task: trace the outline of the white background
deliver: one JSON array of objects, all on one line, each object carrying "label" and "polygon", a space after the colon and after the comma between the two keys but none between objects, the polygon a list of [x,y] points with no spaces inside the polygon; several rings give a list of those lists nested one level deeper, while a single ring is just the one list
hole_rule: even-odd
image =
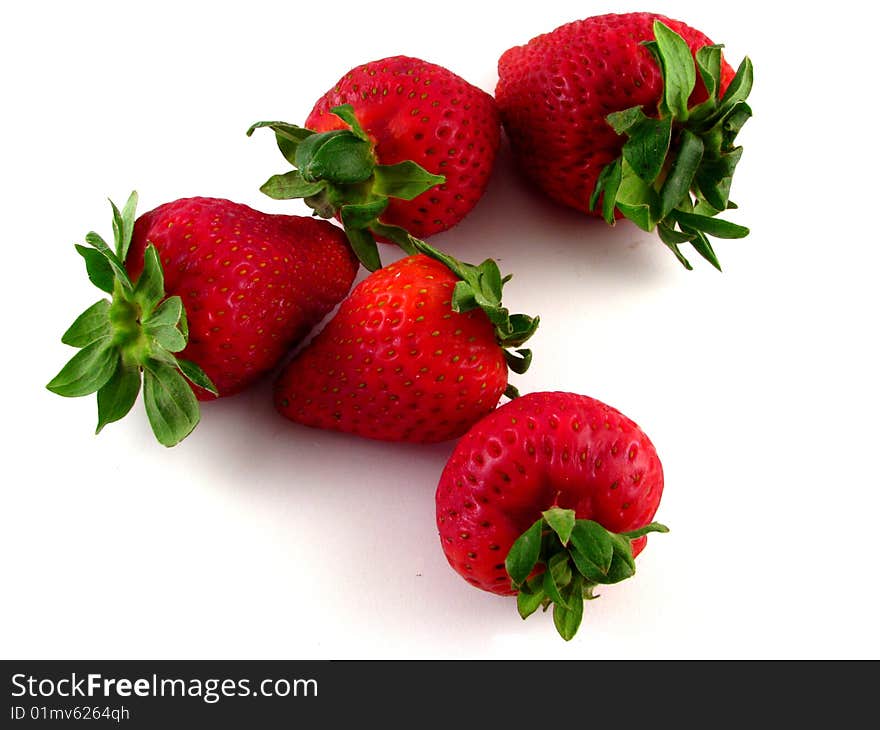
[{"label": "white background", "polygon": [[[596,2],[508,3],[190,3],[9,3],[0,24],[2,182],[4,479],[0,512],[0,654],[5,658],[878,658],[876,522],[880,508],[877,467],[877,165],[875,121],[865,106],[875,95],[874,40],[859,34],[878,25],[871,4],[835,3],[838,14],[809,10],[809,4],[658,2],[649,8]],[[588,607],[580,634],[568,645],[556,636],[549,615],[519,620],[513,601],[474,590],[447,566],[436,537],[433,490],[453,443],[414,448],[295,427],[273,412],[268,381],[239,396],[204,406],[202,423],[189,439],[170,451],[154,442],[141,409],[94,437],[95,398],[61,399],[43,387],[72,353],[59,336],[78,313],[98,298],[72,246],[91,228],[110,236],[109,196],[121,203],[133,187],[141,192],[141,212],[179,196],[210,195],[229,198],[271,212],[307,213],[301,202],[275,203],[257,192],[265,177],[286,168],[268,133],[246,139],[245,129],[259,118],[303,122],[314,101],[352,65],[401,52],[445,65],[490,92],[500,52],[565,22],[611,10],[653,9],[684,20],[723,44],[734,67],[747,52],[755,63],[754,116],[739,137],[746,150],[734,183],[735,220],[753,228],[747,240],[717,243],[723,275],[693,256],[696,271],[686,273],[656,238],[623,223],[612,229],[541,199],[514,172],[505,147],[486,196],[464,223],[431,241],[470,261],[493,255],[514,277],[505,296],[511,309],[542,315],[532,370],[516,381],[524,391],[559,389],[591,394],[623,410],[650,433],[665,465],[666,490],[658,515],[673,531],[652,538],[634,579],[604,590]]]}]

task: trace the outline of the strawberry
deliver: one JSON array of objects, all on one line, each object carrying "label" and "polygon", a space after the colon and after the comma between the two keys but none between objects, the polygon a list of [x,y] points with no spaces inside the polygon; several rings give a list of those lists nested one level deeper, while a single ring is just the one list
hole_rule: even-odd
[{"label": "strawberry", "polygon": [[367,63],[350,70],[316,104],[306,120],[306,128],[281,122],[258,122],[248,130],[249,136],[259,126],[273,129],[280,151],[298,169],[270,178],[260,190],[276,199],[302,198],[322,217],[338,216],[364,265],[374,271],[380,264],[375,238],[399,243],[404,231],[422,239],[456,225],[480,199],[488,183],[500,137],[500,121],[493,97],[445,68],[415,58],[396,56]]},{"label": "strawberry", "polygon": [[136,196],[134,192],[121,213],[114,204],[114,245],[112,249],[95,233],[86,234],[87,246],[77,246],[93,283],[113,298],[100,300],[81,315],[61,338],[64,343],[82,348],[46,387],[62,396],[81,396],[98,392],[98,430],[128,413],[140,390],[142,372],[146,411],[157,439],[166,446],[174,445],[191,432],[199,420],[198,400],[234,394],[274,367],[288,350],[334,307],[349,290],[358,266],[341,230],[329,223],[304,217],[266,214],[227,200],[208,198],[180,199],[160,206],[135,220]]},{"label": "strawberry", "polygon": [[582,616],[584,598],[590,599],[597,584],[614,583],[634,575],[634,558],[644,547],[648,531],[666,532],[666,527],[651,522],[663,492],[663,471],[654,446],[642,430],[621,412],[591,397],[563,392],[539,392],[518,397],[482,419],[459,441],[442,474],[436,492],[436,516],[442,547],[451,566],[474,586],[499,595],[517,594],[519,611],[524,619],[539,607],[554,604],[554,624],[566,641],[575,634]]},{"label": "strawberry", "polygon": [[743,149],[734,145],[737,133],[752,113],[746,101],[754,73],[747,57],[735,73],[722,57],[721,46],[713,45],[705,35],[681,22],[651,13],[607,14],[570,23],[505,52],[499,60],[496,100],[517,161],[524,174],[554,200],[582,211],[602,216],[609,224],[624,216],[648,232],[656,228],[661,238],[687,269],[692,267],[678,247],[687,242],[714,266],[721,269],[708,237],[735,238],[747,235],[748,229],[715,217],[719,212],[734,206],[729,199],[731,179]]},{"label": "strawberry", "polygon": [[531,358],[530,350],[505,351],[523,344],[537,327],[537,318],[509,314],[500,301],[503,281],[492,259],[476,267],[456,261],[419,243],[426,252],[410,256],[368,275],[351,293],[322,332],[283,371],[275,386],[276,409],[293,421],[312,427],[336,430],[387,441],[436,442],[458,437],[480,418],[495,408],[502,394],[516,395],[506,380],[508,367],[520,373],[526,371]]}]

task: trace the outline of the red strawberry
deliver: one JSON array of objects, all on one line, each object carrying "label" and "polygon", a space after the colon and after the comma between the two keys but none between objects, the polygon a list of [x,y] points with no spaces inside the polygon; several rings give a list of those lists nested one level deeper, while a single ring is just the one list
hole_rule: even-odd
[{"label": "red strawberry", "polygon": [[518,594],[519,609],[524,619],[540,606],[554,603],[554,621],[563,638],[570,639],[580,622],[584,598],[591,598],[595,585],[618,582],[635,573],[633,558],[644,546],[647,532],[667,529],[651,522],[663,492],[663,471],[652,442],[634,422],[610,406],[587,396],[557,392],[540,392],[518,397],[482,419],[459,441],[442,474],[436,493],[436,515],[442,547],[451,566],[475,587],[502,595]]},{"label": "red strawberry", "polygon": [[419,253],[372,273],[354,289],[327,326],[285,369],[276,384],[275,402],[279,412],[298,423],[388,441],[435,442],[459,437],[477,420],[494,409],[507,386],[507,366],[523,373],[531,358],[528,350],[518,350],[516,356],[503,348],[522,344],[536,328],[538,320],[522,315],[510,315],[500,305],[502,279],[492,260],[474,268],[441,256],[448,264]]},{"label": "red strawberry", "polygon": [[126,415],[139,392],[143,370],[145,406],[158,440],[169,447],[184,438],[199,421],[197,400],[234,394],[274,367],[286,352],[346,295],[357,271],[357,263],[341,230],[331,224],[304,217],[266,214],[227,200],[208,198],[183,199],[164,204],[135,220],[136,194],[132,195],[121,214],[114,205],[114,249],[92,232],[85,237],[91,248],[76,246],[85,259],[91,280],[111,296],[88,308],[67,332],[62,341],[83,348],[47,387],[66,397],[98,393],[99,428]]},{"label": "red strawberry", "polygon": [[454,226],[472,209],[482,195],[488,183],[500,137],[500,122],[493,97],[444,68],[415,58],[396,56],[367,63],[348,72],[316,103],[303,128],[280,122],[259,122],[247,132],[264,125],[274,129],[281,152],[298,170],[274,176],[260,189],[275,199],[302,198],[322,216],[339,215],[364,265],[373,271],[379,264],[374,237],[399,243],[404,230],[421,239]]},{"label": "red strawberry", "polygon": [[719,264],[706,235],[741,238],[748,230],[713,217],[729,206],[730,181],[743,148],[734,146],[735,136],[751,113],[745,101],[752,84],[752,65],[746,57],[736,75],[707,36],[681,22],[652,13],[606,14],[571,23],[505,52],[499,60],[496,98],[515,156],[523,172],[551,198],[582,211],[602,216],[610,223],[623,215],[647,231],[657,227],[662,239],[689,269],[688,263],[677,247],[687,241],[716,268]]}]

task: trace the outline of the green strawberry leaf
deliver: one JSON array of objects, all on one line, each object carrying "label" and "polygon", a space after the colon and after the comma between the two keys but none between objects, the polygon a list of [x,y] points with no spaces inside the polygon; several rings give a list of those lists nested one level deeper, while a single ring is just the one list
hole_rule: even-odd
[{"label": "green strawberry leaf", "polygon": [[145,328],[156,328],[164,326],[170,326],[174,327],[178,326],[181,322],[185,322],[185,312],[182,301],[181,296],[172,296],[165,299],[154,309],[150,315],[146,317],[142,317],[142,322]]},{"label": "green strawberry leaf", "polygon": [[[128,291],[132,290],[133,286],[124,265],[113,250],[112,251],[102,237],[93,231],[86,234],[85,241],[96,251],[104,257],[112,270],[116,281],[124,288]],[[87,259],[87,268],[89,263]]]},{"label": "green strawberry leaf", "polygon": [[557,535],[563,546],[567,545],[576,521],[574,510],[554,507],[542,513],[544,519],[548,525]]},{"label": "green strawberry leaf", "polygon": [[126,260],[133,234],[134,227],[136,220],[136,209],[139,198],[136,191],[132,191],[122,211],[122,238],[121,243],[117,251],[118,256],[121,261]]},{"label": "green strawberry leaf", "polygon": [[177,369],[157,360],[149,360],[144,365],[144,402],[148,418],[156,438],[163,445],[171,448],[192,432],[200,418],[198,402],[191,388]]},{"label": "green strawberry leaf", "polygon": [[50,391],[65,397],[80,397],[96,392],[109,380],[115,371],[119,356],[118,352],[111,346],[113,340],[109,335],[90,343],[77,352],[63,368],[46,386]]},{"label": "green strawberry leaf", "polygon": [[134,289],[134,300],[141,306],[141,318],[148,318],[158,304],[164,296],[164,276],[157,249],[150,243],[144,251],[144,266],[141,274]]},{"label": "green strawberry leaf", "polygon": [[698,70],[708,93],[708,98],[714,106],[721,86],[722,52],[723,45],[716,45],[701,46],[696,53],[696,62]]},{"label": "green strawberry leaf", "polygon": [[553,618],[554,624],[559,634],[564,640],[569,641],[575,636],[582,622],[584,602],[582,582],[580,576],[576,575],[568,588],[564,593],[564,601],[554,603],[553,612]]},{"label": "green strawberry leaf", "polygon": [[656,40],[657,53],[664,81],[664,101],[673,119],[684,121],[688,116],[688,101],[696,83],[696,73],[694,59],[686,42],[680,36],[659,20],[655,20],[653,28]]},{"label": "green strawberry leaf", "polygon": [[601,193],[603,202],[602,209],[602,217],[610,226],[615,224],[615,208],[622,175],[622,158],[618,158],[604,167],[598,178],[596,187],[590,199],[590,210],[595,209]]},{"label": "green strawberry leaf", "polygon": [[141,384],[141,374],[139,368],[124,365],[120,359],[116,368],[116,370],[110,379],[97,391],[98,421],[95,433],[98,434],[108,424],[119,420],[129,413],[135,402],[139,393]]},{"label": "green strawberry leaf", "polygon": [[451,302],[451,307],[454,312],[466,312],[479,307],[474,290],[470,283],[464,280],[460,280],[455,285]]},{"label": "green strawberry leaf", "polygon": [[691,126],[698,125],[704,120],[714,114],[717,108],[722,80],[721,74],[722,64],[722,45],[712,45],[699,48],[695,54],[697,69],[707,91],[707,99],[689,110],[689,122]]},{"label": "green strawberry leaf", "polygon": [[120,212],[118,208],[112,200],[109,201],[113,214],[114,250],[120,261],[125,261],[132,236],[135,220],[135,209],[138,201],[138,197],[137,193],[133,191],[130,195],[122,212]]},{"label": "green strawberry leaf", "polygon": [[628,131],[629,137],[622,150],[623,156],[630,167],[645,183],[650,184],[654,182],[660,174],[669,150],[671,139],[672,119],[668,117],[658,120],[646,117]]},{"label": "green strawberry leaf", "polygon": [[727,150],[732,150],[735,139],[745,123],[752,115],[751,107],[745,101],[737,101],[731,108],[722,120],[722,149]]},{"label": "green strawberry leaf", "polygon": [[571,550],[571,557],[577,571],[585,578],[593,583],[599,584],[605,581],[607,574],[607,568],[604,572],[599,566],[578,550]]},{"label": "green strawberry leaf", "polygon": [[176,365],[187,379],[195,385],[211,393],[217,397],[218,391],[216,387],[200,366],[189,360],[177,357],[176,360]]},{"label": "green strawberry leaf", "polygon": [[114,243],[113,249],[120,261],[126,260],[121,254],[124,236],[124,224],[122,214],[119,209],[113,201],[108,199],[113,215],[112,224]]},{"label": "green strawberry leaf", "polygon": [[[571,532],[571,541],[574,548],[573,557],[578,556],[586,560],[601,574],[607,574],[613,555],[613,546],[611,537],[609,532],[597,522],[590,520],[577,520]],[[580,569],[576,557],[575,564]],[[585,577],[592,578],[585,573]]]},{"label": "green strawberry leaf", "polygon": [[568,552],[563,550],[552,555],[547,566],[547,572],[551,574],[556,585],[560,590],[568,586],[572,579],[573,574]]},{"label": "green strawberry leaf", "polygon": [[187,339],[176,327],[167,325],[159,326],[145,326],[144,331],[152,336],[157,344],[162,348],[172,353],[180,352],[186,347]]},{"label": "green strawberry leaf", "polygon": [[733,174],[742,154],[742,147],[737,147],[728,152],[716,157],[702,160],[695,176],[695,183],[700,193],[715,210],[721,211],[727,209]]},{"label": "green strawberry leaf", "polygon": [[526,619],[540,607],[541,607],[546,599],[546,595],[543,590],[542,584],[543,580],[541,576],[537,576],[536,579],[531,579],[522,585],[517,595],[517,609],[522,619]]},{"label": "green strawberry leaf", "polygon": [[342,104],[330,109],[330,112],[337,116],[349,126],[354,134],[363,141],[369,142],[370,138],[361,125],[356,116],[353,106],[350,104]]},{"label": "green strawberry leaf", "polygon": [[656,214],[659,204],[657,192],[631,169],[625,161],[623,165],[621,182],[618,190],[616,202],[617,207],[623,215],[645,231],[653,231],[658,219]]},{"label": "green strawberry leaf", "polygon": [[706,260],[719,271],[721,271],[721,265],[707,236],[701,231],[691,229],[683,225],[683,230],[694,236],[691,242],[692,247]]},{"label": "green strawberry leaf", "polygon": [[561,595],[559,585],[553,571],[547,569],[543,574],[543,580],[542,587],[544,592],[551,602],[557,605],[567,607],[566,599]]},{"label": "green strawberry leaf", "polygon": [[322,191],[327,185],[326,181],[306,182],[298,170],[293,170],[286,173],[272,176],[260,187],[260,191],[275,200],[284,200],[310,197]]},{"label": "green strawberry leaf", "polygon": [[532,351],[529,349],[518,349],[514,351],[508,350],[504,350],[505,359],[510,370],[517,374],[524,374],[530,367],[532,359]]},{"label": "green strawberry leaf", "polygon": [[79,244],[75,244],[75,248],[85,261],[88,278],[96,287],[105,292],[112,294],[115,278],[114,270],[110,263],[103,254],[93,248],[87,247]]},{"label": "green strawberry leaf", "polygon": [[445,176],[432,174],[416,163],[408,160],[392,165],[375,165],[372,193],[379,195],[410,200],[438,185],[442,185],[446,180]]},{"label": "green strawberry leaf", "polygon": [[[522,314],[510,314],[510,331],[504,341],[505,346],[510,347],[517,347],[523,344],[533,336],[539,325],[539,317],[533,317]],[[517,352],[524,355],[528,353],[530,363],[531,355],[531,350],[518,350]]]},{"label": "green strawberry leaf", "polygon": [[669,528],[661,523],[652,522],[640,528],[630,531],[620,533],[620,536],[630,541],[634,540],[652,533],[659,533],[664,534],[669,532]]},{"label": "green strawberry leaf", "polygon": [[537,563],[541,552],[543,518],[540,518],[514,542],[505,560],[505,568],[515,586],[521,585],[528,577]]},{"label": "green strawberry leaf", "polygon": [[300,142],[295,155],[295,164],[305,181],[310,182],[324,181],[338,185],[349,185],[366,181],[373,173],[375,161],[371,143],[359,137],[350,130],[335,130],[310,136]]},{"label": "green strawberry leaf", "polygon": [[345,205],[340,208],[340,216],[345,227],[349,228],[366,229],[384,212],[387,207],[389,202],[387,198],[380,198],[369,202],[358,204],[349,204]]},{"label": "green strawberry leaf", "polygon": [[617,134],[627,134],[633,129],[648,119],[641,106],[634,106],[626,109],[608,114],[606,118],[607,123],[612,127]]},{"label": "green strawberry leaf", "polygon": [[749,229],[744,227],[718,218],[702,215],[697,215],[678,210],[672,212],[673,218],[680,224],[719,238],[732,239],[742,238],[749,234]]},{"label": "green strawberry leaf", "polygon": [[662,240],[669,245],[677,245],[691,242],[695,236],[691,234],[676,230],[671,225],[675,222],[663,221],[658,224],[658,232]]},{"label": "green strawberry leaf", "polygon": [[73,323],[64,334],[61,339],[62,343],[79,348],[84,347],[99,339],[112,336],[113,330],[110,320],[110,301],[102,299],[85,310]]},{"label": "green strawberry leaf", "polygon": [[601,583],[613,584],[631,577],[635,574],[635,565],[630,540],[619,535],[611,534],[613,551],[612,560],[605,578]]},{"label": "green strawberry leaf", "polygon": [[688,196],[703,156],[704,145],[700,137],[685,129],[682,133],[679,150],[671,169],[660,190],[660,219],[666,218],[679,204],[681,200]]},{"label": "green strawberry leaf", "polygon": [[253,124],[246,133],[249,138],[257,128],[269,128],[274,131],[277,145],[282,154],[290,164],[295,164],[296,149],[301,141],[307,137],[313,135],[314,131],[284,122],[278,121],[264,121]]},{"label": "green strawberry leaf", "polygon": [[376,241],[369,229],[363,228],[353,227],[346,225],[344,231],[353,251],[363,266],[369,271],[375,271],[381,268],[381,260]]},{"label": "green strawberry leaf", "polygon": [[732,107],[736,102],[744,101],[750,95],[754,80],[754,73],[753,66],[749,58],[745,57],[741,63],[735,75],[721,99],[719,107],[721,109],[728,106]]}]

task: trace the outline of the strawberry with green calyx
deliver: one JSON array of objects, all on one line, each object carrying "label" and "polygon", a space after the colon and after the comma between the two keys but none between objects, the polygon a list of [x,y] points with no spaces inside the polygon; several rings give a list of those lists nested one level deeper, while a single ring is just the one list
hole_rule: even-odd
[{"label": "strawberry with green calyx", "polygon": [[318,215],[340,217],[365,267],[373,271],[380,265],[374,239],[399,243],[404,231],[422,239],[455,226],[473,208],[486,190],[500,141],[500,120],[494,98],[444,67],[411,57],[395,56],[372,61],[351,69],[317,101],[302,127],[281,122],[259,122],[248,131],[263,126],[273,129],[282,154],[298,170],[272,177],[261,190],[275,199],[304,198]]},{"label": "strawberry with green calyx", "polygon": [[137,196],[133,191],[121,213],[112,200],[114,243],[112,250],[95,231],[85,235],[86,246],[77,244],[76,249],[85,260],[89,278],[99,289],[111,295],[111,299],[101,299],[82,313],[63,335],[62,342],[80,349],[46,387],[61,396],[76,397],[97,393],[98,413],[97,433],[109,423],[119,420],[130,411],[141,389],[142,377],[146,412],[157,439],[166,446],[174,445],[190,433],[199,421],[199,406],[189,383],[216,395],[217,389],[199,365],[176,355],[186,347],[189,335],[185,310],[180,296],[166,297],[162,266],[154,246],[146,247],[144,269],[136,280],[130,278],[125,265],[134,227]]},{"label": "strawberry with green calyx", "polygon": [[99,428],[126,415],[138,394],[142,376],[147,414],[159,442],[171,447],[192,431],[199,419],[198,401],[235,394],[269,372],[348,292],[359,266],[342,231],[331,223],[310,217],[267,214],[225,199],[199,197],[179,199],[161,205],[134,220],[136,199],[134,193],[121,213],[114,207],[115,247],[111,250],[95,232],[86,236],[87,246],[76,246],[85,259],[90,279],[113,299],[99,301],[80,316],[62,340],[82,349],[47,387],[60,395],[79,396],[98,391]]},{"label": "strawberry with green calyx", "polygon": [[358,284],[323,331],[283,370],[275,386],[275,404],[280,413],[293,421],[311,427],[340,431],[378,440],[426,443],[455,439],[496,406],[503,393],[512,398],[519,394],[508,382],[508,369],[523,374],[531,362],[531,351],[521,348],[538,326],[538,317],[510,313],[501,303],[501,287],[510,277],[502,278],[494,261],[488,260],[479,266],[463,264],[414,239],[421,251],[376,271]]},{"label": "strawberry with green calyx", "polygon": [[500,595],[517,595],[519,613],[524,619],[541,607],[553,605],[556,628],[566,641],[573,637],[582,619],[584,599],[594,598],[594,587],[618,582],[635,574],[634,558],[645,546],[648,532],[666,532],[666,527],[653,522],[663,490],[663,470],[654,446],[639,426],[615,409],[595,399],[574,393],[536,392],[522,396],[498,408],[476,423],[458,442],[443,471],[436,492],[436,517],[441,544],[450,566],[474,587]]},{"label": "strawberry with green calyx", "polygon": [[[658,108],[659,118],[648,117],[640,106],[609,114],[607,120],[616,133],[627,135],[621,156],[602,170],[590,200],[590,207],[594,209],[602,197],[602,216],[610,224],[614,223],[616,210],[647,232],[656,228],[660,237],[687,269],[693,268],[678,248],[689,242],[697,252],[720,271],[720,266],[708,237],[739,238],[748,235],[749,229],[715,217],[724,210],[736,207],[729,199],[732,177],[743,148],[734,145],[736,136],[752,112],[746,101],[753,83],[752,65],[747,56],[722,95],[721,45],[704,46],[696,52],[696,68],[690,49],[681,37],[658,20],[654,22],[655,40],[645,44],[657,60],[663,76],[664,92]],[[697,69],[708,92],[708,98],[690,108],[687,103],[695,87]]]},{"label": "strawberry with green calyx", "polygon": [[338,216],[355,253],[367,270],[374,271],[381,265],[375,236],[398,242],[406,238],[409,232],[399,227],[381,223],[379,217],[387,210],[391,198],[410,201],[446,180],[443,176],[430,173],[413,161],[405,161],[390,165],[379,164],[375,156],[373,143],[358,121],[351,105],[343,105],[330,110],[347,124],[350,128],[319,133],[282,122],[258,122],[247,131],[250,136],[256,128],[267,127],[274,131],[279,149],[296,169],[270,178],[260,189],[271,198],[279,200],[301,198],[320,216],[326,218]]},{"label": "strawberry with green calyx", "polygon": [[734,143],[738,132],[752,113],[746,101],[752,85],[752,64],[746,57],[735,74],[723,57],[720,45],[714,45],[703,33],[683,23],[654,13],[606,14],[567,24],[508,51],[499,59],[499,81],[495,93],[517,162],[526,175],[555,200],[613,223],[624,216],[646,231],[657,230],[660,237],[687,269],[692,267],[679,248],[687,242],[716,268],[721,268],[708,237],[741,238],[749,230],[716,217],[721,211],[736,207],[729,199],[732,176],[743,150]]}]

